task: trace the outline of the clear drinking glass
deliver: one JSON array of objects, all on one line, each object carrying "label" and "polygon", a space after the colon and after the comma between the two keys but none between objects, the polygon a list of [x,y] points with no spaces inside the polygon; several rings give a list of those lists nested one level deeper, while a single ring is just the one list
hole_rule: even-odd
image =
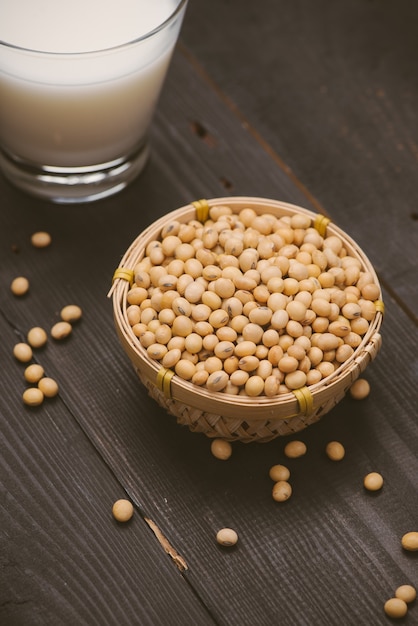
[{"label": "clear drinking glass", "polygon": [[137,176],[146,163],[149,153],[147,134],[178,36],[188,0],[73,0],[63,3],[56,0],[0,0],[0,166],[6,176],[14,185],[34,195],[57,202],[72,203],[96,200],[118,192]]}]

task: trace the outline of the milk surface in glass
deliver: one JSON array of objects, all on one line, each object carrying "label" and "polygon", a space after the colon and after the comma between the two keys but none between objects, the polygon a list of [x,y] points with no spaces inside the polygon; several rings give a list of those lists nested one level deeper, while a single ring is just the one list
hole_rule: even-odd
[{"label": "milk surface in glass", "polygon": [[144,36],[169,18],[180,2],[175,0],[0,0],[0,40],[3,44],[0,49],[0,142],[5,152],[25,161],[56,167],[82,167],[113,161],[136,150],[146,134],[163,82],[180,26],[178,22],[154,35],[128,46],[124,45]]}]

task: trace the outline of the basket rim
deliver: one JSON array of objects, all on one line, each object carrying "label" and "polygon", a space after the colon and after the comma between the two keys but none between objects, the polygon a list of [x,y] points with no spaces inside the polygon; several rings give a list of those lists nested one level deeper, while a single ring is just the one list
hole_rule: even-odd
[{"label": "basket rim", "polygon": [[[301,413],[300,401],[294,392],[287,393],[272,397],[263,396],[253,397],[211,391],[185,380],[174,374],[170,379],[169,394],[172,399],[205,411],[210,407],[224,416],[236,417],[239,411],[252,411],[251,420],[266,419],[266,414],[270,409],[273,419],[289,419]],[[345,386],[349,387],[375,356],[381,345],[380,327],[383,319],[383,311],[377,311],[360,343],[349,358],[332,373],[318,382],[306,388],[315,407],[333,394],[335,387]],[[115,326],[122,345],[132,362],[154,385],[161,374],[162,366],[159,362],[150,358],[133,331],[127,319],[127,296],[130,286],[129,281],[116,277],[109,295],[113,298],[113,309]],[[146,227],[133,241],[121,259],[120,267],[133,271],[135,266],[144,256],[147,242],[158,237],[165,223],[175,220],[184,222],[197,218],[195,205],[190,203],[166,214]],[[260,212],[266,212],[270,209],[281,210],[283,215],[305,214],[311,218],[313,224],[318,217],[317,213],[294,204],[261,197],[235,196],[207,199],[209,207],[225,205],[238,209],[248,207]],[[326,235],[335,235],[342,239],[349,254],[359,259],[365,271],[370,272],[379,288],[381,300],[382,295],[379,280],[372,264],[364,252],[350,236],[332,222],[327,220]],[[278,408],[287,411],[283,416],[277,415]]]}]

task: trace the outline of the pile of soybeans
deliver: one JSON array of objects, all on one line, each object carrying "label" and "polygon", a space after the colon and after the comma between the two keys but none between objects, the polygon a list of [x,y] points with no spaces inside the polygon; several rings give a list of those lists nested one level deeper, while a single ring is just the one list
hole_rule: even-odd
[{"label": "pile of soybeans", "polygon": [[208,220],[204,224],[194,219],[185,223],[174,220],[164,226],[159,237],[147,244],[144,256],[134,269],[134,282],[127,294],[127,317],[132,330],[151,359],[159,361],[164,368],[173,370],[179,377],[211,391],[237,395],[274,397],[316,383],[331,375],[349,359],[360,344],[376,314],[376,301],[380,302],[380,289],[373,275],[344,246],[344,241],[335,235],[323,236],[313,227],[311,217],[302,213],[278,217],[269,213],[258,214],[251,208],[244,208],[235,214],[229,206],[219,205],[210,208]]}]

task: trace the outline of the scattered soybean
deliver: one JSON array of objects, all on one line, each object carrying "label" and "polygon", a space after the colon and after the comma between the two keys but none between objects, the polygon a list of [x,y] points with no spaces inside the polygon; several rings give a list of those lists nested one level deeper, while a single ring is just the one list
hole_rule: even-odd
[{"label": "scattered soybean", "polygon": [[276,482],[284,481],[288,481],[290,477],[290,470],[285,466],[281,464],[278,464],[271,467],[269,471],[269,475],[272,480]]},{"label": "scattered soybean", "polygon": [[60,312],[60,316],[62,320],[66,322],[73,323],[79,320],[82,316],[82,308],[77,305],[71,304],[63,307]]},{"label": "scattered soybean", "polygon": [[292,487],[288,482],[284,480],[280,480],[275,483],[272,490],[272,496],[275,501],[279,502],[283,502],[288,500],[292,494]]},{"label": "scattered soybean", "polygon": [[408,584],[405,584],[398,587],[395,592],[395,597],[402,600],[408,604],[412,602],[416,599],[417,594],[416,590],[413,586]]},{"label": "scattered soybean", "polygon": [[28,343],[21,342],[14,345],[13,353],[16,359],[21,362],[25,363],[31,360],[33,356],[33,352],[31,347]]},{"label": "scattered soybean", "polygon": [[70,335],[72,331],[72,327],[70,323],[66,321],[62,321],[54,324],[52,327],[50,332],[53,339],[58,340],[62,340],[66,338]]},{"label": "scattered soybean", "polygon": [[405,601],[399,598],[394,597],[386,601],[384,605],[384,610],[387,615],[392,618],[399,619],[403,617],[407,614],[408,607]]},{"label": "scattered soybean", "polygon": [[370,386],[369,382],[365,379],[359,378],[351,386],[349,392],[352,398],[356,400],[360,400],[365,399],[369,395],[370,391]]},{"label": "scattered soybean", "polygon": [[39,248],[43,248],[47,247],[51,244],[52,240],[52,239],[51,235],[47,232],[43,231],[40,231],[33,233],[31,237],[31,243],[34,247]]},{"label": "scattered soybean", "polygon": [[230,528],[221,528],[217,533],[216,537],[216,541],[221,545],[227,547],[235,546],[238,541],[238,535],[236,531]]},{"label": "scattered soybean", "polygon": [[44,394],[39,388],[35,387],[28,387],[23,393],[22,397],[25,404],[29,406],[38,406],[43,403],[44,398]]},{"label": "scattered soybean", "polygon": [[119,522],[125,522],[129,521],[132,517],[134,512],[134,508],[132,503],[126,499],[119,499],[113,504],[112,511],[113,517]]},{"label": "scattered soybean", "polygon": [[38,383],[40,379],[44,377],[44,369],[40,364],[33,363],[28,366],[25,370],[24,375],[26,381],[33,384]]},{"label": "scattered soybean", "polygon": [[52,378],[48,377],[44,377],[39,380],[38,384],[38,388],[41,390],[45,397],[51,398],[56,396],[59,391],[59,387],[57,382]]},{"label": "scattered soybean", "polygon": [[412,531],[403,535],[402,539],[401,540],[402,546],[405,550],[410,551],[418,551],[418,532]]},{"label": "scattered soybean", "polygon": [[38,348],[42,347],[47,343],[48,337],[46,331],[42,328],[37,326],[32,328],[28,332],[27,337],[27,341],[29,345],[33,348]]},{"label": "scattered soybean", "polygon": [[369,491],[379,491],[383,486],[384,480],[381,474],[377,472],[369,472],[364,478],[363,483],[365,488]]},{"label": "scattered soybean", "polygon": [[215,438],[211,443],[211,452],[215,458],[222,460],[226,460],[230,458],[232,453],[232,448],[231,444],[227,441],[219,438]]},{"label": "scattered soybean", "polygon": [[29,281],[26,277],[20,276],[13,279],[10,287],[13,294],[19,297],[24,295],[28,292],[30,285]]},{"label": "scattered soybean", "polygon": [[336,441],[330,441],[326,446],[325,450],[327,455],[330,460],[335,461],[339,461],[343,459],[345,455],[345,451],[344,447],[340,442]]},{"label": "scattered soybean", "polygon": [[284,448],[284,454],[289,458],[297,458],[305,455],[307,451],[307,447],[305,443],[298,440],[294,440],[287,443]]}]

